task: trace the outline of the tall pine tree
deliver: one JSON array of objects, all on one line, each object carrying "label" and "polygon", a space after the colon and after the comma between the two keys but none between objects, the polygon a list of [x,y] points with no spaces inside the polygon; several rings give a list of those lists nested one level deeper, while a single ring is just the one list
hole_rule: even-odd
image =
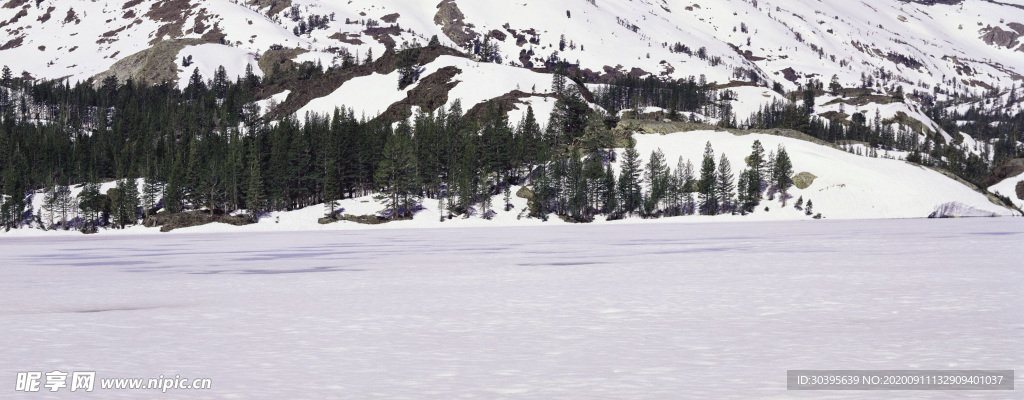
[{"label": "tall pine tree", "polygon": [[719,200],[716,189],[717,175],[714,153],[710,142],[707,142],[705,149],[697,188],[699,194],[700,210],[703,215],[717,215],[719,208]]}]

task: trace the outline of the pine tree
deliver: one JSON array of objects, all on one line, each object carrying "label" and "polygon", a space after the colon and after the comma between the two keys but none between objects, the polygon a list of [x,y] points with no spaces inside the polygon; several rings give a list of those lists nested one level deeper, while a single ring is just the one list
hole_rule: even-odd
[{"label": "pine tree", "polygon": [[207,90],[205,82],[198,68],[195,68],[189,80],[189,83],[185,90],[187,97],[193,100],[197,99],[203,96]]},{"label": "pine tree", "polygon": [[616,190],[616,180],[614,172],[610,163],[605,166],[604,177],[602,183],[602,211],[606,214],[612,215],[617,213],[619,208]]},{"label": "pine tree", "polygon": [[641,167],[639,154],[635,148],[626,148],[618,182],[619,199],[624,213],[631,215],[638,210],[641,205],[642,198],[641,185]]},{"label": "pine tree", "polygon": [[696,207],[696,203],[693,194],[696,189],[696,183],[694,170],[692,162],[688,160],[683,174],[683,181],[682,188],[684,196],[684,214],[692,215],[695,211]]},{"label": "pine tree", "polygon": [[122,229],[137,222],[139,202],[139,192],[135,179],[123,179],[118,181],[112,200],[114,222]]},{"label": "pine tree", "polygon": [[186,175],[183,161],[179,158],[173,162],[172,170],[167,184],[165,188],[164,199],[164,208],[170,213],[178,213],[184,211],[184,205],[186,190],[185,186],[186,182]]},{"label": "pine tree", "polygon": [[713,150],[710,141],[706,145],[697,189],[698,189],[701,213],[704,215],[717,215],[719,208],[719,200],[715,189],[717,180],[716,169]]},{"label": "pine tree", "polygon": [[721,201],[720,212],[724,213],[735,212],[734,190],[735,191],[734,177],[729,160],[723,153],[718,166],[716,188],[716,197]]},{"label": "pine tree", "polygon": [[260,213],[264,206],[264,202],[259,154],[255,139],[250,144],[249,148],[248,167],[248,182],[246,195],[246,204],[253,222],[258,222]]},{"label": "pine tree", "polygon": [[219,99],[223,99],[227,94],[230,83],[226,70],[223,65],[220,65],[215,72],[211,89],[212,89],[215,95]]},{"label": "pine tree", "polygon": [[808,89],[803,92],[803,96],[804,110],[806,115],[810,115],[814,114],[815,106],[815,91],[812,89]]},{"label": "pine tree", "polygon": [[755,140],[752,146],[752,151],[747,160],[747,165],[750,169],[750,174],[747,187],[741,187],[741,189],[746,190],[748,199],[754,202],[753,206],[757,206],[757,201],[762,198],[763,184],[763,180],[766,176],[766,168],[764,150],[759,140]]},{"label": "pine tree", "polygon": [[793,175],[792,165],[785,149],[781,145],[776,156],[776,160],[774,164],[774,175],[775,185],[781,196],[781,200],[784,207],[786,203],[788,189],[793,185],[792,177]]},{"label": "pine tree", "polygon": [[57,185],[56,194],[57,200],[56,204],[58,213],[59,213],[63,229],[67,230],[69,218],[74,218],[74,211],[77,207],[77,202],[76,197],[72,196],[71,189],[68,185],[59,184]]},{"label": "pine tree", "polygon": [[11,69],[5,64],[2,70],[2,75],[0,75],[0,82],[3,86],[10,87],[12,81],[13,75]]},{"label": "pine tree", "polygon": [[54,217],[56,213],[57,203],[56,184],[52,184],[47,186],[46,190],[45,190],[43,199],[42,210],[46,212],[46,216],[49,220],[49,224],[42,228],[49,229],[54,225]]},{"label": "pine tree", "polygon": [[324,132],[320,145],[317,147],[321,150],[320,161],[320,167],[323,171],[322,176],[322,196],[325,206],[327,216],[333,216],[338,206],[337,202],[340,197],[340,180],[338,168],[338,147],[341,136],[342,117],[339,109],[335,108],[329,129]]},{"label": "pine tree", "polygon": [[406,121],[402,121],[392,135],[388,138],[383,150],[381,162],[375,175],[375,182],[389,197],[390,218],[411,217],[413,212],[413,206],[419,200],[415,198],[418,192],[418,178],[417,163],[411,135],[411,129]]},{"label": "pine tree", "polygon": [[644,171],[644,180],[648,183],[649,191],[646,197],[649,203],[645,205],[646,211],[650,214],[655,214],[660,208],[662,202],[668,193],[669,185],[669,168],[665,160],[662,150],[658,149],[652,152],[647,165]]},{"label": "pine tree", "polygon": [[811,200],[809,198],[808,200],[805,209],[805,214],[809,216],[813,214],[813,204]]},{"label": "pine tree", "polygon": [[161,190],[160,183],[153,177],[145,177],[143,187],[140,206],[141,205],[143,209],[143,215],[146,217],[150,216],[151,211],[156,207],[160,199]]},{"label": "pine tree", "polygon": [[401,90],[410,85],[418,80],[418,58],[419,50],[414,48],[407,48],[398,52],[396,66],[399,72],[399,76],[398,89]]},{"label": "pine tree", "polygon": [[85,222],[83,229],[88,229],[98,225],[100,214],[102,210],[102,201],[100,195],[100,185],[95,182],[89,182],[84,184],[82,190],[79,195],[79,207],[82,211]]},{"label": "pine tree", "polygon": [[744,215],[752,210],[750,191],[749,189],[751,178],[751,171],[749,168],[743,170],[739,175],[737,182],[737,198],[736,203],[740,212]]}]

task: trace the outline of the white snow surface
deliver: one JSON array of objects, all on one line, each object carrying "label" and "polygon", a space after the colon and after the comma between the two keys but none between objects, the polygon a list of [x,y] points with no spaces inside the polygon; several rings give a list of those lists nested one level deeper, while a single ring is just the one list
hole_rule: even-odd
[{"label": "white snow surface", "polygon": [[[734,135],[726,132],[697,131],[664,135],[634,135],[640,155],[645,161],[656,149],[661,149],[669,165],[674,169],[680,156],[693,163],[695,174],[699,171],[706,142],[712,143],[716,165],[723,153],[729,158],[735,176],[746,167],[745,158],[750,155],[753,142],[759,140],[767,153],[784,146],[792,162],[794,174],[809,172],[817,177],[807,189],[792,188],[787,209],[782,210],[779,202],[765,202],[750,217],[757,219],[799,218],[800,214],[791,208],[796,199],[813,200],[815,213],[821,213],[827,218],[860,219],[883,218],[925,218],[941,205],[950,202],[957,202],[999,215],[1015,215],[1012,211],[992,203],[983,195],[935,171],[898,160],[864,157],[798,139],[762,134]],[[763,213],[763,207],[770,207],[770,212]]]},{"label": "white snow surface", "polygon": [[368,76],[354,78],[345,83],[339,88],[327,96],[314,99],[297,112],[300,117],[310,113],[315,113],[323,115],[331,115],[336,108],[345,108],[352,109],[357,118],[364,116],[368,119],[372,119],[387,110],[390,105],[405,98],[407,94],[414,86],[409,86],[402,90],[397,90],[399,72],[395,71],[387,75],[375,73]]},{"label": "white snow surface", "polygon": [[292,90],[284,90],[283,92],[275,94],[266,99],[254,102],[260,107],[260,111],[262,115],[266,115],[275,107],[280,104],[284,102],[290,94]]},{"label": "white snow surface", "polygon": [[[169,399],[473,398],[504,399],[735,399],[758,398],[813,399],[892,398],[893,393],[786,391],[787,369],[1024,369],[1024,348],[1019,345],[1024,322],[1019,303],[1024,274],[1014,261],[1024,230],[1016,218],[858,221],[802,221],[737,224],[578,226],[484,229],[145,236],[102,236],[6,240],[0,286],[0,334],[9,345],[0,348],[0,373],[12,390],[17,371],[96,371],[97,386],[91,397],[131,399],[148,396]],[[212,390],[100,390],[100,378],[155,377],[211,378]],[[1013,391],[902,391],[899,399],[1006,399]],[[56,393],[7,393],[8,398],[81,398],[65,388]]]},{"label": "white snow surface", "polygon": [[[259,67],[256,58],[257,54],[244,49],[217,44],[200,44],[183,48],[177,55],[176,60],[178,67],[178,87],[183,89],[188,86],[193,72],[197,69],[205,81],[212,80],[218,68],[224,66],[228,79],[233,82],[240,77],[245,77],[246,66],[251,66],[254,75],[262,77],[263,73]],[[185,67],[181,64],[185,56],[192,56],[192,65]]]},{"label": "white snow surface", "polygon": [[1011,199],[1017,207],[1024,209],[1024,200],[1017,197],[1016,187],[1018,183],[1024,181],[1024,175],[1018,175],[1018,176],[1007,178],[1000,182],[989,187],[988,190],[993,193],[998,193]]},{"label": "white snow surface", "polygon": [[[435,61],[424,66],[420,77],[425,78],[445,67],[456,67],[460,72],[451,80],[458,83],[448,94],[448,102],[443,106],[448,108],[457,100],[461,101],[463,113],[475,105],[517,90],[529,94],[534,93],[539,94],[550,93],[553,75],[544,74],[500,64],[476,62],[468,59],[450,56],[441,56]],[[323,114],[331,114],[335,107],[344,107],[353,109],[357,118],[364,115],[368,118],[372,118],[384,112],[393,104],[406,98],[409,91],[418,86],[419,81],[401,90],[397,89],[399,72],[395,71],[386,75],[375,73],[368,76],[354,78],[346,82],[330,95],[312,100],[297,113],[301,116],[308,112]],[[538,121],[542,124],[546,123],[554,106],[551,99],[551,106],[534,106]],[[532,105],[544,99],[540,96],[532,96],[527,101]],[[518,122],[517,114],[513,114],[510,120],[514,123]],[[525,104],[521,112],[525,116]],[[575,85],[571,80],[566,85]]]}]

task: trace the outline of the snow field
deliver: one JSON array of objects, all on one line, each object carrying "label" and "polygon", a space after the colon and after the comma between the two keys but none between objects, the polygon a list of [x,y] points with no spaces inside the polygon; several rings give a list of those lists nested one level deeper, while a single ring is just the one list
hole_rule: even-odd
[{"label": "snow field", "polygon": [[[735,135],[726,132],[696,131],[663,135],[634,135],[637,141],[636,147],[645,164],[652,151],[661,149],[673,171],[680,156],[693,162],[695,173],[699,174],[705,144],[710,141],[715,152],[716,166],[723,153],[727,155],[736,176],[746,167],[745,158],[750,155],[753,142],[758,139],[764,148],[766,156],[780,145],[784,146],[792,161],[794,174],[808,172],[818,177],[811,186],[803,190],[793,187],[790,191],[789,209],[798,197],[813,200],[815,213],[821,213],[827,218],[855,219],[894,218],[925,218],[939,205],[950,202],[957,202],[1002,215],[1014,215],[1012,211],[992,203],[983,195],[935,171],[901,161],[853,155],[843,151],[800,140],[764,134]],[[773,212],[782,204],[765,201],[751,217],[757,219],[762,218],[763,207],[768,206]]]},{"label": "snow field", "polygon": [[[211,378],[212,390],[160,393],[166,399],[462,398],[567,399],[789,398],[804,399],[886,398],[892,394],[786,391],[786,369],[1024,369],[1024,351],[1018,344],[1024,318],[1017,307],[1024,276],[1012,261],[1024,230],[1016,219],[986,219],[799,222],[585,226],[343,232],[267,233],[13,239],[5,249],[5,264],[0,272],[0,335],[13,345],[0,348],[0,373],[12,377],[21,370],[97,371],[97,378],[174,376]],[[1012,392],[960,391],[904,391],[897,397],[909,399],[1004,399]],[[139,391],[95,389],[102,398],[139,398]],[[63,389],[50,398],[82,397]]]},{"label": "snow field", "polygon": [[[251,66],[253,74],[262,77],[264,72],[259,68],[256,58],[257,54],[244,49],[217,44],[200,44],[183,48],[178,54],[175,60],[178,70],[178,88],[183,89],[188,86],[194,70],[198,69],[205,82],[213,79],[218,68],[224,66],[228,79],[233,82],[240,77],[245,77],[246,66]],[[182,65],[182,58],[192,55],[192,65],[186,67]]]}]

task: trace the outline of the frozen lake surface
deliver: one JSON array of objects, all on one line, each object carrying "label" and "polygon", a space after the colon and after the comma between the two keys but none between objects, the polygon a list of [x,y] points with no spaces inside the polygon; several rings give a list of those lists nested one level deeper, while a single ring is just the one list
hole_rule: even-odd
[{"label": "frozen lake surface", "polygon": [[[480,399],[880,398],[1012,398],[1020,391],[1024,369],[1024,219],[987,219],[838,221],[580,226],[138,236],[48,237],[0,240],[0,390],[5,398],[45,398],[43,393],[13,393],[15,375],[21,371],[97,371],[97,378],[178,376],[213,379],[211,390],[101,390],[89,394],[58,391],[61,398]],[[1017,392],[786,392],[787,369],[1016,369]]]}]

